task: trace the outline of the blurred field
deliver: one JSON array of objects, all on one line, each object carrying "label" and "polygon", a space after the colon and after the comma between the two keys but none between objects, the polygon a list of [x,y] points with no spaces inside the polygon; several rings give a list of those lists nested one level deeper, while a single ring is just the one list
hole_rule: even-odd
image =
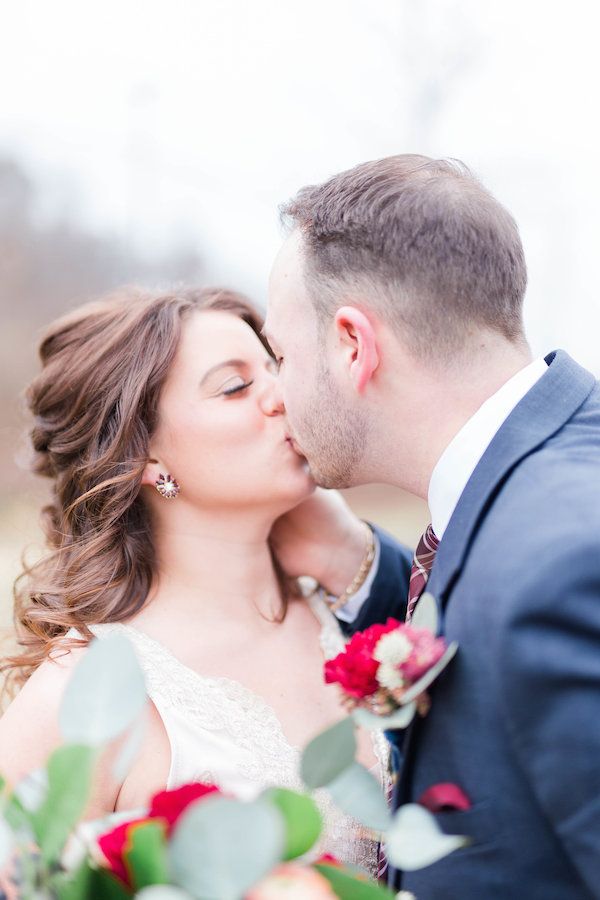
[{"label": "blurred field", "polygon": [[38,525],[39,505],[34,505],[34,497],[28,496],[22,499],[14,497],[0,506],[0,656],[5,655],[12,647],[13,582],[21,570],[21,561],[26,550],[28,559],[42,551],[42,536]]}]

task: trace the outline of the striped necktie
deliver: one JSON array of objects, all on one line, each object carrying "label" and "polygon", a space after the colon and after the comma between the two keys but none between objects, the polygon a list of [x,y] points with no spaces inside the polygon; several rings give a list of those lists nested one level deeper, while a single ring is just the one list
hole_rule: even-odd
[{"label": "striped necktie", "polygon": [[439,543],[438,539],[430,523],[421,538],[415,552],[410,576],[406,622],[410,622],[417,602],[424,590],[432,568]]}]

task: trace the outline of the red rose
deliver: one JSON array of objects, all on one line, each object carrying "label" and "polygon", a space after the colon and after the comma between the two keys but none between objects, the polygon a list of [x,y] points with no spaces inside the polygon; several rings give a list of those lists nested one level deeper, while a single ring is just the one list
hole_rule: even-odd
[{"label": "red rose", "polygon": [[383,634],[394,630],[403,624],[390,617],[385,624],[375,624],[361,632],[354,634],[343,652],[333,659],[325,662],[325,683],[339,683],[347,694],[360,699],[371,695],[379,690],[380,686],[376,679],[376,673],[380,663],[373,658],[373,652],[376,645]]},{"label": "red rose", "polygon": [[133,833],[136,827],[149,821],[158,820],[164,822],[166,836],[170,835],[175,824],[189,805],[203,797],[220,792],[216,785],[193,782],[172,790],[161,791],[152,797],[148,815],[142,818],[126,821],[98,838],[98,845],[107,862],[109,868],[127,887],[132,887],[125,859],[126,854],[131,847]]},{"label": "red rose", "polygon": [[98,838],[98,845],[107,863],[109,870],[121,880],[127,887],[132,887],[124,856],[131,846],[133,833],[136,827],[149,821],[149,816],[125,822],[119,825],[111,831]]},{"label": "red rose", "polygon": [[311,865],[330,865],[328,866],[343,868],[343,865],[338,858],[329,853],[324,853]]},{"label": "red rose", "polygon": [[179,818],[191,803],[205,796],[215,793],[219,793],[219,789],[214,785],[197,782],[187,784],[175,789],[162,791],[154,795],[151,801],[149,813],[149,818],[164,818],[167,824],[168,835]]}]

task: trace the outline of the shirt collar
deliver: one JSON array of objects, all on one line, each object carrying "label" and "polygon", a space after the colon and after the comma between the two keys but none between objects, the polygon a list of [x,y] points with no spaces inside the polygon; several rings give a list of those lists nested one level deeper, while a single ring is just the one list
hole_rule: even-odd
[{"label": "shirt collar", "polygon": [[463,491],[477,465],[497,432],[520,401],[547,370],[547,364],[543,358],[538,358],[517,373],[483,404],[458,432],[443,452],[434,469],[430,481],[428,493],[428,501],[435,535],[441,540]]}]

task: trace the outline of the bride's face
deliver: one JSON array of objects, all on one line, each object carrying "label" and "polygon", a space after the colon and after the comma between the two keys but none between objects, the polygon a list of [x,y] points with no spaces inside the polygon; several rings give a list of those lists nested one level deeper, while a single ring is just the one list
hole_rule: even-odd
[{"label": "bride's face", "polygon": [[313,491],[314,485],[305,460],[295,452],[288,438],[283,411],[276,388],[276,365],[248,324],[231,313],[219,311],[199,311],[184,322],[180,344],[160,397],[158,427],[151,440],[150,453],[158,462],[163,473],[167,471],[178,480],[182,491],[175,503],[188,502],[205,509],[216,509],[261,506],[277,515],[294,506]]}]

